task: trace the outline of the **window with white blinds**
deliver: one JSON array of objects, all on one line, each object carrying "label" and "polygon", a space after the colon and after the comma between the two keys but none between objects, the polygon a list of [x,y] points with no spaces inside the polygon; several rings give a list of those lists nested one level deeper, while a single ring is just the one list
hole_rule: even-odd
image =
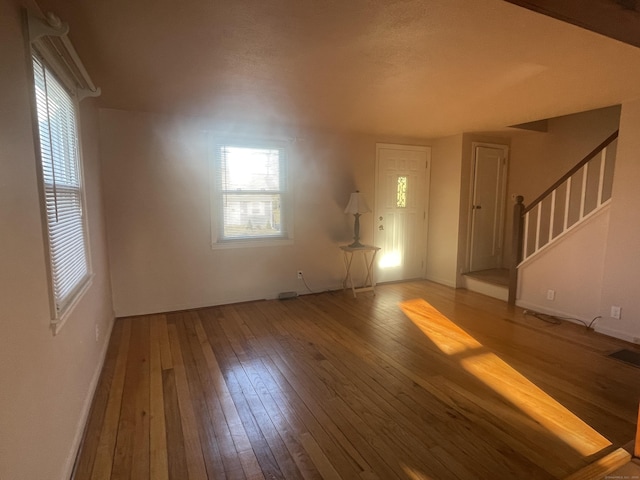
[{"label": "window with white blinds", "polygon": [[38,55],[34,53],[33,58],[34,79],[41,167],[52,282],[56,318],[61,317],[89,279],[89,269],[85,221],[83,217],[83,201],[82,178],[80,165],[75,101],[60,81]]},{"label": "window with white blinds", "polygon": [[286,211],[286,169],[284,148],[271,146],[252,146],[228,144],[217,144],[215,152],[215,173],[214,177],[216,197],[215,202],[214,243],[267,239],[289,239],[289,232]]}]

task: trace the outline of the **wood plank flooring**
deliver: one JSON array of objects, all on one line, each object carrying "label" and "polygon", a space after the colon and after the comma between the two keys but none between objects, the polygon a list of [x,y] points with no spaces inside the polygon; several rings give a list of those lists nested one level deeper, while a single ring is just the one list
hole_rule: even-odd
[{"label": "wood plank flooring", "polygon": [[323,293],[285,301],[262,301],[117,320],[73,475],[75,479],[191,480],[202,479],[534,479],[563,478],[616,450],[634,437],[640,392],[640,370],[605,356],[627,344],[589,331],[575,324],[547,324],[495,299],[422,281],[377,286],[377,295],[364,294],[355,299],[347,292]]}]

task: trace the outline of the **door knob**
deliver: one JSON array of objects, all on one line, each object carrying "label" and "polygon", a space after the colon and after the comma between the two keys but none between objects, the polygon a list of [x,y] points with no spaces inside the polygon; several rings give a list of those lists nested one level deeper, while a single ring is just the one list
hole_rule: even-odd
[{"label": "door knob", "polygon": [[382,225],[381,224],[378,228],[380,231],[384,230],[384,226]]},{"label": "door knob", "polygon": [[381,216],[379,216],[379,220],[382,221],[383,219],[383,217]]},{"label": "door knob", "polygon": [[480,205],[475,205],[474,204],[473,209],[480,209],[483,207]]}]

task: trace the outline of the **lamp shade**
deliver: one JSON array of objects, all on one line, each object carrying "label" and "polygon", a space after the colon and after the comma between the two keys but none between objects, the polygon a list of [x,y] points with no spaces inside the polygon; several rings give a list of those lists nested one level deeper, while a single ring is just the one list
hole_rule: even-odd
[{"label": "lamp shade", "polygon": [[367,204],[363,196],[357,191],[351,194],[348,204],[345,209],[345,214],[361,214],[371,212],[371,210]]}]

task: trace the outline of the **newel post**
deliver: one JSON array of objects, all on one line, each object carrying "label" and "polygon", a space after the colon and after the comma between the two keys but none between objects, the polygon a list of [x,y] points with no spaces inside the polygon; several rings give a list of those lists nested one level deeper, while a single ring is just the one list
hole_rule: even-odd
[{"label": "newel post", "polygon": [[513,212],[513,220],[512,243],[509,280],[508,304],[513,306],[516,302],[517,286],[517,267],[522,258],[523,232],[523,224],[524,198],[520,195],[516,197],[516,201]]}]

